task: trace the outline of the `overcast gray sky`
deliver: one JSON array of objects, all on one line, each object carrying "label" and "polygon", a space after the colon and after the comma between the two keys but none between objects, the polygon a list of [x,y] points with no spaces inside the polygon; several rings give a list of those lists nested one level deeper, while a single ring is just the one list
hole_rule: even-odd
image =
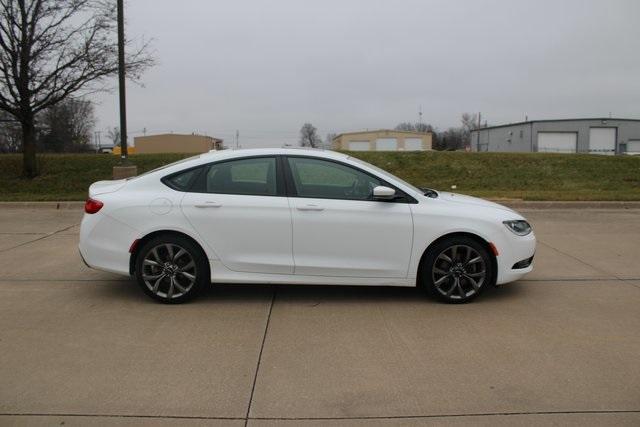
[{"label": "overcast gray sky", "polygon": [[[326,133],[372,128],[391,128],[401,121],[417,121],[419,104],[423,111],[423,121],[441,128],[458,125],[461,112],[481,112],[491,125],[521,120],[527,115],[530,119],[609,116],[640,118],[640,0],[535,0],[438,1],[420,0],[246,0],[213,1],[209,0],[130,0],[126,6],[128,36],[137,39],[152,38],[158,64],[143,76],[144,87],[128,84],[128,112],[130,136],[139,135],[144,127],[148,133],[172,132],[196,132],[221,137],[231,145],[236,128],[240,130],[240,142],[243,147],[274,146],[297,142],[298,131],[304,122],[314,123],[324,140]],[[118,124],[117,98],[115,93],[96,96],[99,131]]]}]

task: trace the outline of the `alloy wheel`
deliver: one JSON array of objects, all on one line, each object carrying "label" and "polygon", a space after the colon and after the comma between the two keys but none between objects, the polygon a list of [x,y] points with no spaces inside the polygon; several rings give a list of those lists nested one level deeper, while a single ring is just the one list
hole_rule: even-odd
[{"label": "alloy wheel", "polygon": [[477,250],[467,245],[453,245],[443,250],[436,258],[432,270],[432,278],[435,289],[446,298],[453,300],[461,300],[466,299],[478,293],[480,289],[486,280],[487,273],[485,261]]},{"label": "alloy wheel", "polygon": [[146,286],[153,294],[164,299],[173,299],[178,298],[188,293],[196,282],[197,271],[195,262],[192,256],[187,250],[176,244],[172,243],[163,243],[154,247],[150,250],[146,254],[142,264],[142,277]]}]

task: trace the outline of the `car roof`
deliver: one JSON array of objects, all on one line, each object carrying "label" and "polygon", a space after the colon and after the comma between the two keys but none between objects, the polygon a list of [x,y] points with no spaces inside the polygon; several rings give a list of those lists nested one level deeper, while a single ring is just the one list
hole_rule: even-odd
[{"label": "car roof", "polygon": [[345,154],[333,151],[305,148],[257,148],[255,149],[240,149],[214,150],[169,164],[137,176],[133,180],[138,181],[138,178],[161,175],[166,175],[194,167],[213,162],[228,160],[229,159],[262,156],[285,155],[300,155],[339,160],[340,159],[344,160],[350,157]]},{"label": "car roof", "polygon": [[348,155],[334,151],[309,148],[300,147],[298,148],[261,148],[243,149],[213,150],[201,155],[200,159],[208,161],[220,159],[267,155],[300,155],[338,159],[347,159]]}]

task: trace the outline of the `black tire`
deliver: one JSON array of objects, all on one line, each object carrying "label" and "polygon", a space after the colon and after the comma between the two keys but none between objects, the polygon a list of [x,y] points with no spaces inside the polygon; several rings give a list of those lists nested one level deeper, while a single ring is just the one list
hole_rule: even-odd
[{"label": "black tire", "polygon": [[493,258],[484,245],[472,238],[465,236],[452,236],[436,243],[424,257],[421,272],[421,280],[428,293],[442,302],[451,303],[465,303],[474,300],[488,287],[494,284]]},{"label": "black tire", "polygon": [[173,234],[164,234],[155,237],[144,243],[137,253],[135,272],[136,281],[143,291],[152,298],[163,303],[173,304],[185,302],[197,296],[206,286],[210,285],[210,269],[208,260],[202,249],[190,240],[182,236]]}]

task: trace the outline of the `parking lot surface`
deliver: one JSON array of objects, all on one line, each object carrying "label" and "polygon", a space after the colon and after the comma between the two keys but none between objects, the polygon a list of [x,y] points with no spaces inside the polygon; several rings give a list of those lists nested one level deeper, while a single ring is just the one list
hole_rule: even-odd
[{"label": "parking lot surface", "polygon": [[144,295],[130,279],[85,268],[76,250],[81,211],[47,209],[0,209],[0,425],[173,425],[288,426],[549,425],[640,425],[640,210],[533,210],[523,212],[532,222],[539,241],[534,272],[521,281],[488,291],[472,304],[447,306],[424,297],[420,290],[406,288],[270,286],[228,285],[214,287],[191,304],[172,306],[157,304]]}]

